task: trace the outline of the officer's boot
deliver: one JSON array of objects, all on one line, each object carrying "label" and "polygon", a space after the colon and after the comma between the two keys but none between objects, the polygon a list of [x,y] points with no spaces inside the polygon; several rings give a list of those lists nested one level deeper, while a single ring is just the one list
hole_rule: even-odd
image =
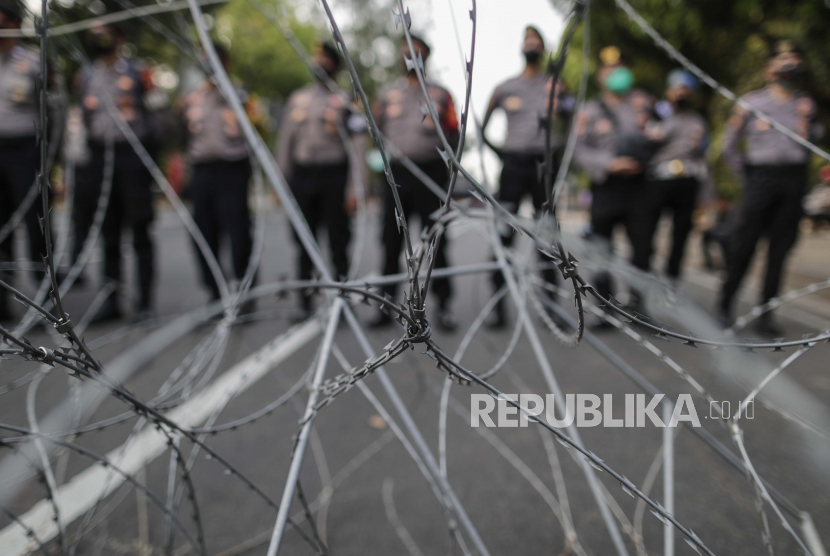
[{"label": "officer's boot", "polygon": [[300,303],[298,309],[292,313],[289,317],[290,322],[296,324],[304,321],[311,317],[313,313],[313,295],[311,292],[304,290],[299,291],[300,299]]},{"label": "officer's boot", "polygon": [[121,318],[121,312],[118,303],[118,295],[114,290],[106,299],[98,309],[90,321],[90,324],[101,324],[117,320]]},{"label": "officer's boot", "polygon": [[[370,329],[377,329],[384,328],[390,325],[393,321],[392,317],[384,311],[378,310],[378,312],[374,319],[371,320],[368,325]],[[384,287],[383,292],[384,297],[388,297],[394,299],[396,295],[396,292],[390,288]]]},{"label": "officer's boot", "polygon": [[[610,300],[613,294],[610,275],[606,272],[601,272],[594,277],[594,286],[597,292],[603,299]],[[601,316],[595,315],[588,321],[588,327],[595,331],[601,331],[613,329],[613,325]],[[608,312],[608,308],[602,307],[604,311]],[[597,300],[598,303],[604,303],[600,300]]]},{"label": "officer's boot", "polygon": [[368,325],[370,329],[375,329],[384,328],[388,326],[393,322],[391,317],[387,314],[381,311],[379,311],[374,319],[370,321]]},{"label": "officer's boot", "polygon": [[449,299],[440,299],[438,309],[436,313],[435,322],[438,328],[446,332],[454,332],[457,328],[458,324],[449,307]]},{"label": "officer's boot", "polygon": [[152,307],[151,295],[147,292],[141,292],[140,299],[133,317],[133,321],[134,323],[146,321],[151,319],[155,316]]},{"label": "officer's boot", "polygon": [[716,318],[720,326],[724,329],[729,328],[732,324],[732,297],[724,294],[722,294],[718,305]]},{"label": "officer's boot", "polygon": [[772,312],[768,312],[761,315],[756,322],[754,326],[756,332],[766,337],[773,338],[779,338],[784,336],[784,332],[782,328],[774,318]]},{"label": "officer's boot", "polygon": [[12,319],[12,314],[9,306],[8,295],[7,291],[3,288],[0,288],[0,322],[4,322]]},{"label": "officer's boot", "polygon": [[646,311],[644,298],[642,294],[639,290],[632,288],[629,293],[629,301],[625,309],[630,314],[643,320],[647,320],[648,316]]},{"label": "officer's boot", "polygon": [[504,303],[504,298],[500,298],[496,304],[490,316],[485,324],[487,328],[495,330],[506,328],[507,324],[506,311]]}]

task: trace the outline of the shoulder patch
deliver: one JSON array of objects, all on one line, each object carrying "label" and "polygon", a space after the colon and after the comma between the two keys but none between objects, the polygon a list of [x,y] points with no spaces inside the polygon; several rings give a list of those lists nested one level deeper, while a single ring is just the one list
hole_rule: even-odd
[{"label": "shoulder patch", "polygon": [[801,116],[807,117],[812,116],[815,111],[815,104],[810,98],[804,97],[797,101],[796,107],[798,112]]}]

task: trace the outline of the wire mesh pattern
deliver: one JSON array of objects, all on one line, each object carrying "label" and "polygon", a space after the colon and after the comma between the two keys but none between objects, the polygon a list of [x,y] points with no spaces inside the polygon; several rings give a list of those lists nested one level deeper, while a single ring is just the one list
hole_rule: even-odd
[{"label": "wire mesh pattern", "polygon": [[[447,413],[465,411],[449,393],[454,384],[486,393],[512,407],[540,431],[551,461],[558,461],[553,438],[578,461],[618,554],[628,554],[623,532],[643,555],[642,516],[645,508],[669,529],[674,528],[693,552],[714,555],[714,548],[674,516],[674,503],[664,505],[649,493],[655,477],[638,486],[584,444],[575,427],[557,427],[492,384],[492,377],[505,373],[521,335],[527,336],[550,393],[563,398],[543,343],[548,339],[577,350],[587,342],[647,393],[660,393],[638,370],[584,328],[587,314],[602,318],[653,355],[709,406],[719,408],[706,386],[655,344],[652,338],[749,357],[755,352],[791,352],[746,394],[735,415],[718,415],[738,454],[702,429],[686,428],[747,477],[761,523],[759,534],[769,554],[775,553],[771,521],[780,525],[804,553],[819,555],[790,521],[802,519],[802,512],[758,474],[745,445],[742,422],[753,399],[808,351],[830,342],[830,330],[800,338],[758,342],[735,337],[743,327],[766,312],[830,286],[827,280],[793,291],[750,310],[730,330],[681,333],[669,325],[627,309],[613,298],[604,298],[580,269],[620,265],[600,258],[561,231],[555,213],[571,154],[554,176],[552,141],[555,87],[551,87],[545,129],[546,154],[543,169],[546,203],[535,222],[510,213],[461,163],[471,114],[478,3],[470,1],[471,38],[463,68],[466,83],[460,118],[460,144],[454,149],[443,132],[438,111],[428,91],[423,58],[418,54],[404,61],[415,72],[424,99],[423,116],[432,120],[441,141],[440,155],[451,173],[446,191],[425,179],[426,189],[441,197],[441,206],[417,242],[407,225],[391,161],[412,165],[380,132],[345,38],[327,0],[320,2],[382,158],[386,183],[393,196],[399,230],[404,242],[405,273],[393,276],[355,276],[367,234],[361,222],[350,281],[335,281],[277,163],[249,119],[211,41],[199,0],[143,8],[121,1],[124,11],[86,22],[51,24],[48,3],[43,0],[33,33],[40,42],[39,123],[40,167],[34,184],[13,217],[0,228],[0,238],[10,235],[39,196],[47,251],[44,260],[10,266],[9,270],[45,269],[43,282],[33,298],[0,280],[0,285],[28,309],[21,323],[12,330],[0,327],[2,359],[25,362],[23,373],[0,385],[0,396],[27,387],[27,426],[0,423],[0,445],[5,452],[0,479],[26,477],[0,492],[0,508],[10,524],[0,533],[15,553],[76,554],[85,535],[104,519],[119,485],[129,482],[165,519],[164,554],[208,554],[210,532],[202,525],[208,508],[199,503],[200,485],[193,475],[199,452],[206,453],[215,472],[233,477],[276,514],[274,526],[267,534],[269,556],[277,555],[288,526],[317,554],[330,553],[318,516],[332,492],[308,499],[299,479],[305,453],[314,442],[314,422],[332,403],[348,403],[344,394],[357,387],[391,429],[366,449],[332,483],[342,482],[384,444],[399,439],[442,507],[453,546],[466,555],[491,553],[447,476]],[[110,291],[103,289],[82,318],[73,323],[62,302],[93,252],[110,197],[114,162],[113,147],[107,144],[104,177],[91,232],[67,278],[59,282],[57,270],[65,253],[65,238],[52,238],[50,177],[56,149],[48,133],[50,55],[60,47],[86,68],[90,63],[73,34],[102,21],[138,18],[198,61],[236,115],[257,167],[255,182],[260,195],[267,181],[281,201],[286,215],[321,278],[313,281],[282,281],[253,286],[265,240],[263,203],[257,212],[255,248],[240,286],[232,289],[186,207],[109,97],[101,99],[123,134],[161,188],[210,268],[222,299],[177,317],[132,325],[88,344],[82,337],[90,316]],[[278,498],[208,442],[212,434],[244,434],[241,429],[290,404],[299,405],[300,417],[290,456],[291,463]],[[438,277],[501,271],[507,284],[484,304],[452,356],[432,337],[429,284]],[[283,333],[230,369],[220,370],[231,333],[247,317],[239,309],[248,300],[288,296],[296,292],[317,293],[326,302],[312,319]],[[404,357],[415,357],[441,372],[438,456],[433,452],[383,367]],[[228,404],[283,358],[286,341],[323,336],[301,378],[266,405],[230,421],[218,422]],[[488,314],[502,298],[511,300],[518,315],[508,343],[491,368],[475,371],[460,362]],[[590,539],[575,529],[562,473],[554,471],[557,493],[553,495],[517,455],[487,430],[480,432],[542,494],[565,532],[567,550],[590,555]],[[492,263],[436,269],[435,250],[450,229],[468,222],[487,230],[482,239],[496,254]],[[149,400],[132,392],[125,384],[141,368],[196,330],[207,330]],[[503,249],[496,229],[506,225],[526,237],[568,286],[561,289],[533,276],[526,258]],[[55,479],[62,453],[90,462],[78,477],[100,487],[85,494],[85,511],[66,515],[68,497],[79,496]],[[352,309],[363,304],[378,309],[393,318],[400,336],[375,352]],[[76,380],[46,419],[38,417],[33,403],[39,383],[58,366]],[[624,0],[615,1],[662,49],[722,95],[738,103],[736,97],[675,50]],[[121,448],[104,456],[75,442],[80,436],[138,418]],[[590,16],[588,3],[574,2],[558,48],[547,69],[555,83],[559,78],[575,32]],[[688,329],[697,327],[696,315],[666,285],[624,266],[620,275],[648,284],[648,291],[672,306]],[[134,457],[137,449],[170,457],[167,494],[156,493],[142,481],[143,463]],[[383,502],[388,519],[411,555],[421,552],[397,511],[390,478],[383,486]],[[604,473],[639,502],[633,525],[598,478]],[[15,492],[34,482],[44,499],[21,516],[7,508]],[[104,363],[97,354],[105,345],[137,330],[151,331],[131,348]],[[367,359],[352,366],[334,342],[341,320]],[[189,9],[196,40],[185,29],[173,30],[154,18],[155,13]],[[313,73],[313,63],[280,15],[251,0],[286,37]],[[412,53],[411,14],[403,0],[397,0],[390,14]],[[90,423],[94,410],[111,397],[123,407],[118,415]],[[827,160],[830,156],[762,113],[757,116]],[[28,341],[27,333],[41,321],[54,343],[40,346]],[[406,284],[403,304],[384,295],[380,286],[393,282]],[[385,407],[366,384],[375,375],[395,409]],[[459,199],[454,194],[461,177],[471,185],[471,198]],[[240,551],[255,540],[251,531],[240,533]],[[583,77],[578,104],[584,103],[587,56],[583,54]],[[343,372],[326,377],[333,356]],[[330,79],[324,83],[334,93],[349,97]],[[544,336],[537,329],[530,309],[544,323]],[[572,129],[566,153],[574,151]],[[801,418],[804,428],[821,429]],[[365,195],[361,194],[361,214],[365,214]]]}]

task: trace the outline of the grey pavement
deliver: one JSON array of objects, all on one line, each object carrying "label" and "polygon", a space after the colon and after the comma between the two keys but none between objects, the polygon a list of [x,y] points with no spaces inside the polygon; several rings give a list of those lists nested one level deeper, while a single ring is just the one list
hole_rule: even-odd
[{"label": "grey pavement", "polygon": [[[333,489],[329,506],[314,516],[332,555],[414,554],[400,538],[403,526],[420,554],[457,554],[441,506],[401,443],[390,436],[388,425],[355,388],[320,411],[300,479],[308,501],[314,501],[324,487]],[[557,489],[540,427],[488,429],[526,465],[524,476],[462,415],[449,410],[447,438],[447,477],[492,554],[566,554],[563,527],[528,478],[532,475],[555,496]],[[765,554],[753,489],[747,478],[686,430],[679,430],[675,447],[675,516],[719,556]],[[796,507],[810,514],[826,545],[830,548],[830,427],[818,432],[757,402],[753,419],[744,422],[745,442],[757,472]],[[202,452],[192,473],[210,555],[265,554],[276,513]],[[253,423],[208,437],[207,442],[276,500],[281,495],[307,391],[302,391],[292,402]],[[162,555],[165,530],[164,515],[125,485],[105,500],[100,510],[106,517],[83,538],[78,554]],[[173,316],[204,305],[208,295],[199,284],[192,244],[173,214],[163,210],[154,227],[159,265],[157,309],[159,316]],[[730,401],[732,408],[774,363],[788,354],[747,354],[750,372],[730,374],[728,360],[706,348],[694,349],[647,335],[720,400]],[[780,382],[781,394],[766,401],[780,410],[823,426],[830,403],[829,345],[820,345],[805,355],[769,386],[774,393]],[[613,394],[616,400],[641,391],[587,343],[567,350],[542,330],[543,345],[565,393]],[[387,371],[433,452],[438,455],[439,395],[445,376],[418,347],[387,365]],[[584,443],[610,466],[641,486],[660,448],[662,429],[647,428],[580,428]],[[587,554],[604,556],[616,553],[573,453],[552,442],[560,462],[576,533]],[[313,360],[319,337],[300,348],[227,406],[218,423],[243,417],[272,402],[299,380]],[[295,300],[261,299],[262,320],[233,328],[218,375],[288,329]],[[617,331],[598,337],[670,398],[693,390],[654,355]],[[436,331],[433,337],[450,355],[491,293],[489,276],[478,274],[454,278],[454,307],[462,331],[451,334]],[[259,281],[260,285],[293,273],[296,252],[282,211],[270,210],[267,217],[267,236]],[[126,386],[145,400],[151,398],[183,357],[212,329],[207,325],[186,336],[135,375]],[[830,235],[804,236],[791,259],[786,289],[830,277]],[[504,368],[491,382],[506,392],[546,394],[545,381],[524,335]],[[799,338],[830,321],[830,295],[822,291],[779,313],[788,338]],[[719,276],[701,270],[695,239],[681,292],[706,311],[713,306]],[[474,371],[487,370],[507,348],[512,331],[481,331],[461,362]],[[449,255],[454,265],[481,262],[490,258],[489,248],[474,226],[454,231]],[[101,454],[116,448],[126,440],[136,419],[76,438],[76,442]],[[37,397],[37,414],[44,415],[68,390],[71,379],[57,369],[42,382]],[[0,396],[0,422],[26,426],[26,388]],[[646,553],[663,554],[663,524],[646,510],[641,524]],[[167,491],[168,453],[146,465],[145,484],[163,497]],[[369,214],[368,243],[359,276],[379,269],[377,213]],[[85,285],[67,296],[69,313],[77,316],[97,291],[94,261]],[[637,505],[610,476],[598,476],[632,525]],[[705,403],[694,401],[704,427],[733,452],[738,452],[725,427],[711,419]],[[44,489],[31,479],[9,509],[21,515],[44,495]],[[352,334],[345,325],[336,332],[336,344],[353,365],[364,361]],[[797,554],[796,545],[768,511],[776,554]],[[149,332],[134,332],[96,352],[105,364]],[[91,465],[79,457],[55,457],[62,484]],[[4,384],[26,375],[35,364],[9,360],[0,365],[0,380]],[[296,532],[288,529],[282,554],[313,554]],[[475,387],[454,385],[450,394],[462,409],[469,410]],[[397,328],[368,332],[371,343],[378,350],[401,334]],[[126,406],[110,397],[95,413],[92,422],[123,412]],[[85,336],[89,342],[125,325],[121,323],[92,328]],[[749,309],[757,283],[757,268],[741,299]],[[376,376],[364,383],[391,409]],[[663,496],[662,474],[658,474],[650,494],[660,502]],[[374,316],[372,308],[355,307],[363,324]],[[693,554],[678,533],[675,554]],[[50,341],[35,330],[29,336],[35,346]],[[177,536],[175,554],[188,554],[186,544]],[[192,530],[189,508],[185,506],[179,515]],[[566,226],[579,227],[581,215],[568,217]],[[18,478],[0,477],[0,492]],[[291,513],[302,520],[301,504],[295,500]],[[622,527],[630,555],[638,553]],[[341,372],[332,360],[326,376]],[[797,531],[800,523],[786,514]],[[0,530],[9,524],[2,516]]]}]

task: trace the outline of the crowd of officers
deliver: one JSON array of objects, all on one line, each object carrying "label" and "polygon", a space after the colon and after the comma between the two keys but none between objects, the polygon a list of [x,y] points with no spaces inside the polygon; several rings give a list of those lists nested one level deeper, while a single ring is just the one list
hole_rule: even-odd
[{"label": "crowd of officers", "polygon": [[[574,115],[574,97],[557,89],[552,106],[556,117],[547,117],[552,82],[546,67],[543,34],[527,26],[522,45],[525,70],[495,88],[483,121],[482,136],[503,163],[497,199],[515,214],[527,196],[538,215],[548,209],[544,180],[547,125],[557,154],[563,150],[570,127],[576,126],[575,163],[591,177],[590,234],[603,249],[611,249],[615,228],[623,226],[631,245],[631,264],[650,272],[655,230],[664,211],[673,214],[671,252],[664,273],[678,280],[697,202],[711,175],[706,162],[709,133],[706,120],[692,108],[699,81],[684,69],[670,72],[662,102],[634,86],[634,76],[617,47],[603,48],[596,77],[601,92]],[[194,221],[216,258],[223,236],[229,240],[234,279],[244,277],[253,246],[248,193],[252,157],[236,115],[209,78],[169,108],[141,60],[122,55],[126,37],[118,25],[102,25],[87,33],[86,44],[91,60],[77,75],[73,91],[80,108],[86,148],[74,171],[74,256],[77,261],[94,222],[103,186],[109,186],[109,200],[101,228],[104,247],[103,279],[117,286],[122,282],[121,232],[126,228],[131,232],[138,287],[133,315],[145,319],[153,309],[154,266],[152,176],[146,164],[177,117],[184,132],[184,149],[190,166],[188,191]],[[315,80],[289,97],[279,128],[276,159],[314,235],[325,227],[336,279],[347,279],[349,271],[350,215],[355,205],[352,181],[362,176],[348,161],[363,158],[366,119],[334,82],[343,62],[336,47],[324,42],[314,52]],[[726,276],[718,306],[724,325],[731,321],[735,297],[761,234],[770,236],[763,302],[778,294],[785,257],[795,242],[806,186],[809,151],[748,110],[737,107],[727,125],[724,154],[743,187],[743,200],[733,219],[726,257]],[[437,123],[423,112],[424,99],[417,74],[404,60],[429,59],[430,47],[422,38],[412,36],[413,52],[405,40],[400,49],[405,75],[382,88],[371,110],[385,142],[396,147],[391,169],[404,213],[398,214],[392,193],[385,187],[381,227],[382,275],[399,274],[403,240],[399,221],[417,215],[422,226],[430,226],[443,201],[421,183],[424,176],[446,190],[449,175],[441,135],[456,149],[460,136],[452,94],[431,80],[425,85],[437,112]],[[6,223],[32,187],[40,160],[37,137],[39,51],[12,38],[0,38],[0,223]],[[744,105],[760,110],[805,139],[811,140],[816,113],[815,103],[797,89],[802,56],[794,44],[784,40],[776,45],[767,68],[768,86],[743,97]],[[454,330],[451,280],[445,277],[431,279],[435,301],[430,320],[440,329]],[[30,260],[39,262],[46,252],[38,202],[25,215]],[[502,145],[493,145],[483,133],[496,110],[506,114],[507,135]],[[22,15],[16,1],[0,1],[0,29],[19,29]],[[121,317],[118,286],[94,315],[97,322]],[[210,266],[197,248],[204,284],[215,301],[223,294]],[[314,277],[312,261],[298,241],[298,279]],[[601,273],[590,280],[605,297],[616,293],[610,274]],[[448,267],[448,238],[444,234],[434,253],[436,268]],[[302,291],[297,319],[313,312],[313,296]],[[499,302],[488,324],[499,328],[507,323],[505,307]],[[251,120],[260,119],[262,110],[239,90]],[[11,233],[0,246],[0,261],[12,261]],[[761,331],[775,336],[781,332],[768,316],[760,320]],[[0,289],[0,320],[9,317],[8,296]],[[633,309],[643,311],[641,296],[634,287],[629,297]],[[556,269],[543,265],[543,279],[555,283]],[[507,227],[500,232],[505,247],[513,242],[513,231]],[[381,312],[370,326],[387,326],[391,319]],[[491,279],[496,290],[505,284],[499,271]],[[390,297],[398,295],[395,284],[383,286]],[[227,53],[219,48],[219,57],[228,69]]]}]

